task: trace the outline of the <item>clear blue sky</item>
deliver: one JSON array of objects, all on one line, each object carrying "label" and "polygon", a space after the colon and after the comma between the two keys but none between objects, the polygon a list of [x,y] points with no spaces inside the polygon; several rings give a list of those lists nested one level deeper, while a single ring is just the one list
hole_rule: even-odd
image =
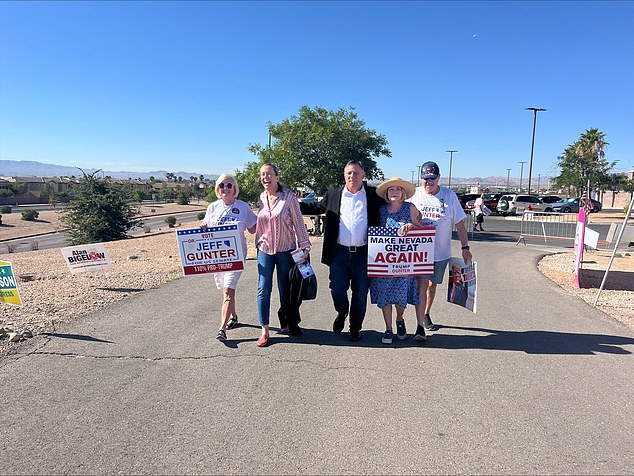
[{"label": "clear blue sky", "polygon": [[597,127],[608,136],[607,159],[619,161],[616,172],[634,169],[634,2],[587,1],[541,2],[167,2],[22,2],[0,1],[0,158],[123,171],[179,170],[214,174],[232,172],[254,158],[247,150],[249,143],[267,143],[267,121],[278,122],[296,113],[302,105],[332,109],[354,107],[367,126],[386,136],[394,157],[378,161],[386,176],[411,177],[411,171],[426,160],[436,160],[447,177],[450,149],[455,149],[452,177],[505,176],[520,177],[520,161],[529,161],[534,114],[525,107],[546,107],[538,116],[532,177],[558,174],[556,157],[586,129]]}]

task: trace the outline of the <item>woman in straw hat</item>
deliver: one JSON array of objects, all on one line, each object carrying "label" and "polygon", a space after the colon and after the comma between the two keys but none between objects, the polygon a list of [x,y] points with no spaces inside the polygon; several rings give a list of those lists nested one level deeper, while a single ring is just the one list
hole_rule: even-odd
[{"label": "woman in straw hat", "polygon": [[[373,278],[370,287],[371,302],[381,308],[387,330],[381,340],[385,344],[391,344],[393,339],[392,322],[392,308],[396,306],[396,314],[397,336],[399,340],[404,340],[407,334],[403,317],[404,311],[408,303],[415,305],[419,303],[418,289],[416,279],[412,277],[405,276],[401,277],[379,277]],[[396,177],[388,180],[377,187],[376,193],[384,199],[386,203],[380,209],[380,225],[384,227],[392,227],[399,228],[399,234],[406,234],[414,226],[420,226],[420,214],[415,205],[404,201],[415,194],[415,185]]]}]

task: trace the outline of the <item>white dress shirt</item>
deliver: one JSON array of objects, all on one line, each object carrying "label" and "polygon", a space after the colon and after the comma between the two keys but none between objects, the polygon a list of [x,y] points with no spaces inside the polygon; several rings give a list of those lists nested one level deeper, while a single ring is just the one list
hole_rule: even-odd
[{"label": "white dress shirt", "polygon": [[340,209],[340,221],[338,243],[344,246],[362,246],[367,244],[367,231],[368,227],[367,206],[367,198],[364,186],[356,193],[351,193],[348,189],[344,187],[341,198]]}]

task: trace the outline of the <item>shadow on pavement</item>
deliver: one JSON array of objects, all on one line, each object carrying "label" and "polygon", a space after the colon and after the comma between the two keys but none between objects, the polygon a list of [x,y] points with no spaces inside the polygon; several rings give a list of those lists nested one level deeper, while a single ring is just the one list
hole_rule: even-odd
[{"label": "shadow on pavement", "polygon": [[625,345],[634,345],[634,339],[629,337],[595,334],[582,334],[548,331],[505,331],[492,329],[451,326],[439,326],[442,328],[485,333],[489,335],[446,335],[436,332],[428,342],[428,346],[435,348],[501,350],[518,351],[532,354],[593,355],[597,353],[620,354],[632,354],[632,352],[621,347]]},{"label": "shadow on pavement", "polygon": [[[632,352],[620,346],[634,345],[634,339],[629,337],[595,334],[581,334],[547,331],[506,331],[484,328],[449,326],[439,326],[440,330],[428,335],[427,341],[421,343],[414,341],[410,330],[406,340],[400,341],[394,336],[393,344],[387,345],[381,343],[382,332],[371,330],[361,331],[362,339],[358,342],[348,341],[348,331],[337,334],[330,331],[320,329],[302,328],[305,335],[296,337],[277,333],[272,327],[268,346],[291,344],[304,344],[324,346],[377,348],[404,348],[415,347],[445,349],[474,349],[516,351],[529,354],[560,355],[595,355],[599,353],[626,355],[632,354]],[[259,334],[251,338],[234,339],[229,330],[228,340],[223,343],[228,347],[236,348],[242,343],[255,343]],[[466,335],[443,334],[442,329],[481,333],[481,335],[465,334]],[[259,326],[247,326],[259,329]]]},{"label": "shadow on pavement", "polygon": [[52,333],[46,332],[41,334],[42,335],[50,337],[54,337],[68,339],[80,340],[84,341],[104,343],[109,343],[111,344],[115,342],[100,339],[85,335],[72,334]]}]

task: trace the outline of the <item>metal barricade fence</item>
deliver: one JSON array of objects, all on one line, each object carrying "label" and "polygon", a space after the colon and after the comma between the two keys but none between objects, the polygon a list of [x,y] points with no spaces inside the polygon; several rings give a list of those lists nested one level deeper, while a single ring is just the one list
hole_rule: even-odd
[{"label": "metal barricade fence", "polygon": [[523,241],[526,246],[525,237],[543,237],[546,245],[549,239],[556,240],[570,240],[574,241],[578,219],[578,215],[573,213],[538,212],[530,211],[524,211],[522,215],[520,233],[520,235],[516,245]]}]

